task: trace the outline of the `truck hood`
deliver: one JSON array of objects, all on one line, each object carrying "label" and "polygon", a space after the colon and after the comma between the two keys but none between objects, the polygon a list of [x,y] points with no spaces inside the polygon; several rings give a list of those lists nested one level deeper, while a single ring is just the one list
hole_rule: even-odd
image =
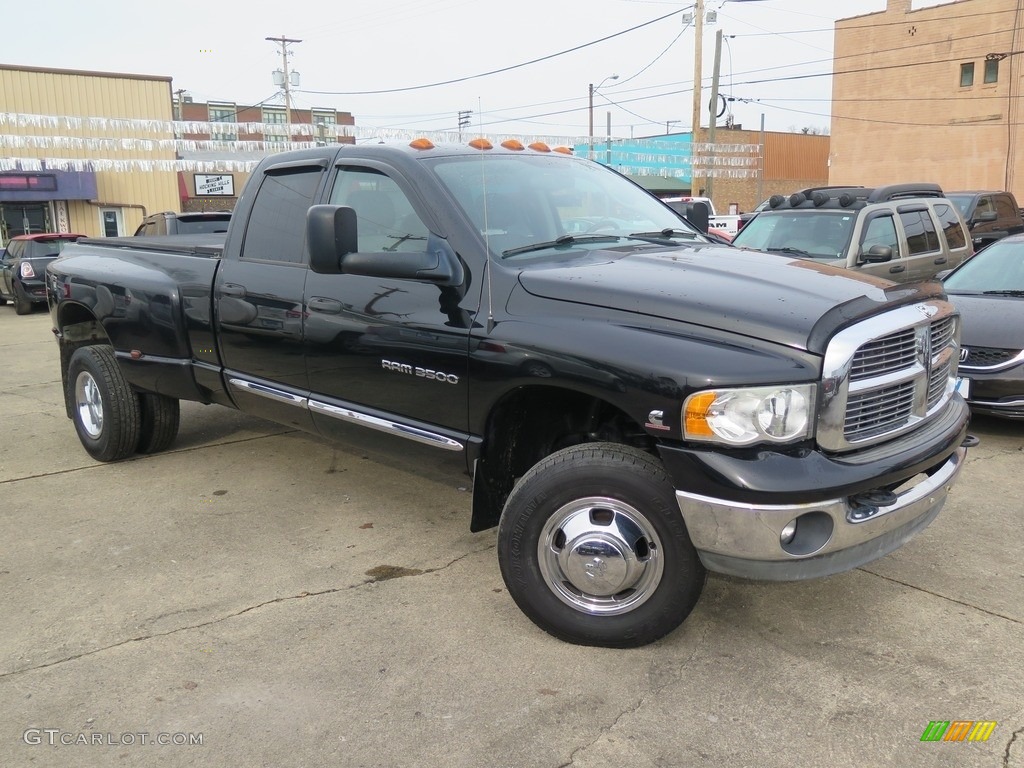
[{"label": "truck hood", "polygon": [[[589,258],[569,265],[539,266],[521,271],[519,281],[529,294],[547,299],[605,307],[727,331],[758,339],[766,339],[804,350],[819,351],[820,344],[810,344],[813,329],[828,315],[833,327],[873,312],[893,298],[890,294],[896,283],[805,260],[720,247],[703,247],[649,250],[590,252]],[[819,326],[817,335],[832,332]],[[914,290],[902,285],[904,295]]]}]

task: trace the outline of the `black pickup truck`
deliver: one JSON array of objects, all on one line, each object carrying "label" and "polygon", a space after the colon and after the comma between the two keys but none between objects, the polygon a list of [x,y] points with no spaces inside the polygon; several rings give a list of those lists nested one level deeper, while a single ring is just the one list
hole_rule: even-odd
[{"label": "black pickup truck", "polygon": [[966,458],[968,409],[956,390],[960,317],[935,282],[899,285],[815,263],[715,246],[666,205],[611,169],[540,144],[437,146],[422,138],[408,144],[350,145],[276,154],[262,161],[242,192],[223,243],[147,238],[79,241],[47,269],[49,301],[65,385],[67,411],[86,450],[100,462],[166,449],[177,435],[179,400],[218,403],[351,444],[373,432],[403,453],[424,450],[473,482],[471,530],[497,527],[499,566],[511,596],[536,624],[562,640],[622,648],[649,643],[677,627],[697,604],[708,570],[754,579],[791,580],[828,576],[891,553],[936,518]]}]

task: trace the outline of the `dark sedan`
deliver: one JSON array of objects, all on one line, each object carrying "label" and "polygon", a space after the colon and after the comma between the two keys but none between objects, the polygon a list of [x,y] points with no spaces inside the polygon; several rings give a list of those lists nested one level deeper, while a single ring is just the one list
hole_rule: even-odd
[{"label": "dark sedan", "polygon": [[16,313],[21,315],[30,313],[33,304],[46,304],[45,271],[46,265],[55,259],[67,244],[81,238],[82,234],[62,233],[42,233],[15,236],[7,243],[6,250],[0,258],[0,304],[4,304],[9,300],[14,302]]},{"label": "dark sedan", "polygon": [[948,294],[961,313],[963,319],[961,343],[960,388],[974,412],[1014,419],[1024,419],[1024,235],[1014,235],[995,242],[948,274],[943,281]]}]

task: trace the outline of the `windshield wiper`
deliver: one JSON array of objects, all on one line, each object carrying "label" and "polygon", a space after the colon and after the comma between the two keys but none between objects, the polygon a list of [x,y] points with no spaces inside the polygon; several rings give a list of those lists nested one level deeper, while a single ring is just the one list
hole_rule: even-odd
[{"label": "windshield wiper", "polygon": [[567,246],[582,243],[617,242],[621,237],[614,235],[570,235],[566,234],[550,241],[527,245],[502,251],[503,258],[525,253]]},{"label": "windshield wiper", "polygon": [[779,248],[766,249],[770,252],[792,254],[809,258],[815,258],[808,252],[803,250],[790,247],[783,247]]},{"label": "windshield wiper", "polygon": [[682,237],[692,240],[696,240],[697,234],[689,230],[673,228],[666,228],[659,231],[631,233],[628,237],[638,239],[671,239],[674,237]]},{"label": "windshield wiper", "polygon": [[998,295],[1015,296],[1019,297],[1024,296],[1024,290],[991,290],[987,291],[982,291],[983,295]]}]

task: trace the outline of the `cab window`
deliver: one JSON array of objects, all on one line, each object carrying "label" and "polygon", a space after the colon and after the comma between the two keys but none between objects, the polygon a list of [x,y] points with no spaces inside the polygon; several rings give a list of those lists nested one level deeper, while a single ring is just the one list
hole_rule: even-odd
[{"label": "cab window", "polygon": [[901,211],[899,214],[906,238],[908,247],[908,254],[912,255],[940,251],[938,235],[933,222],[927,210]]},{"label": "cab window", "polygon": [[422,252],[426,250],[426,243],[429,231],[414,209],[408,198],[395,181],[384,173],[372,169],[356,167],[341,167],[338,172],[330,197],[330,204],[351,207],[355,211],[357,219],[358,248],[359,252]]},{"label": "cab window", "polygon": [[893,217],[889,215],[881,215],[870,220],[865,227],[861,242],[861,254],[866,253],[872,246],[879,245],[891,248],[893,259],[899,258],[900,252],[897,233]]},{"label": "cab window", "polygon": [[967,242],[965,233],[960,218],[952,206],[944,204],[937,204],[934,209],[944,233],[949,249],[954,250],[966,247]]}]

